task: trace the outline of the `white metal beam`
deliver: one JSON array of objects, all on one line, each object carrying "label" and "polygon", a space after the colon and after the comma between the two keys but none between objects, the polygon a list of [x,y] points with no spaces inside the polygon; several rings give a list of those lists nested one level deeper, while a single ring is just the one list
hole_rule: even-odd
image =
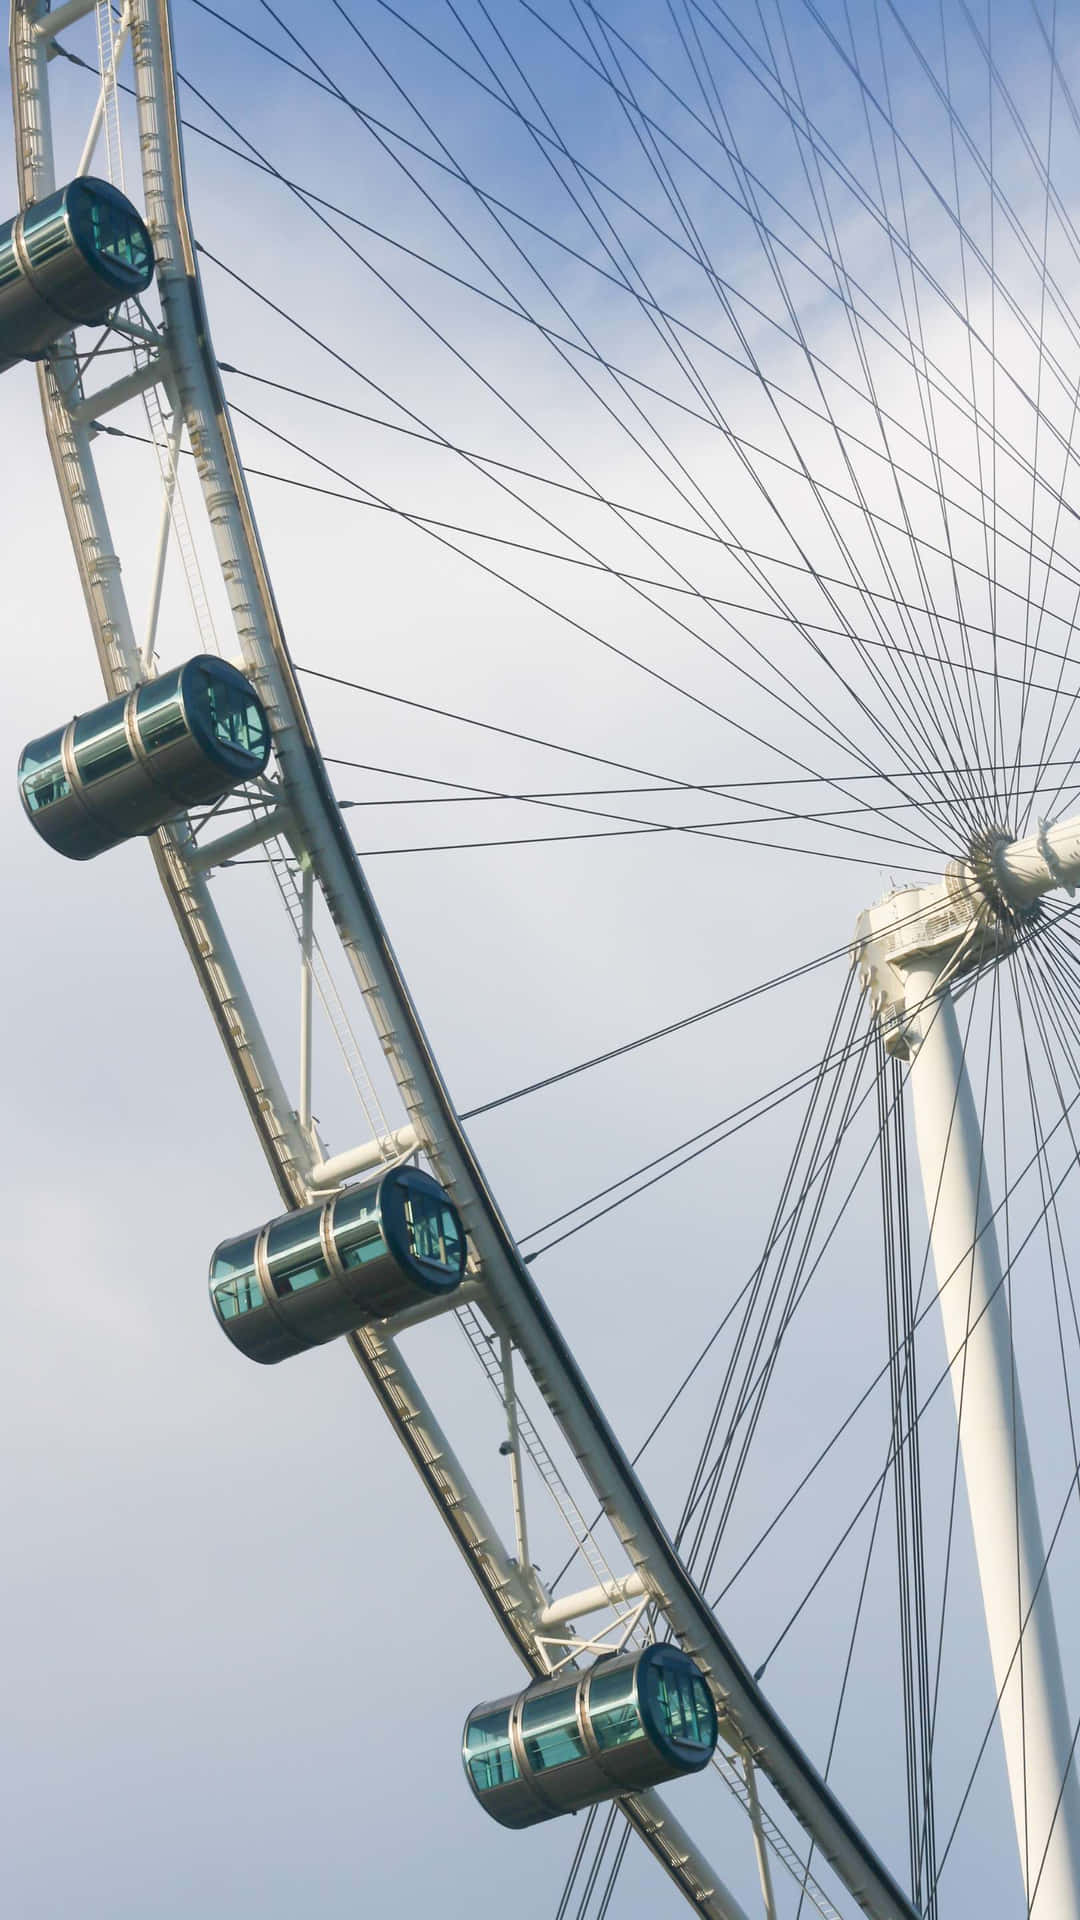
[{"label": "white metal beam", "polygon": [[1072,1734],[1021,1398],[1014,1360],[1010,1316],[989,1192],[980,1131],[951,992],[934,992],[939,966],[931,959],[907,972],[919,1035],[909,1076],[915,1124],[976,1552],[1028,1908],[1034,1920],[1080,1920],[1080,1794],[1072,1764]]},{"label": "white metal beam", "polygon": [[313,1165],[308,1176],[308,1183],[314,1189],[328,1189],[336,1187],[355,1175],[371,1170],[387,1161],[387,1147],[391,1149],[391,1156],[405,1157],[417,1150],[419,1137],[415,1126],[408,1125],[395,1130],[384,1139],[377,1139],[357,1148],[349,1149]]},{"label": "white metal beam", "polygon": [[635,1572],[618,1579],[598,1584],[574,1594],[560,1595],[558,1599],[548,1602],[538,1617],[538,1625],[545,1631],[575,1622],[579,1618],[604,1609],[615,1607],[642,1596],[646,1591],[641,1575]]},{"label": "white metal beam", "polygon": [[514,1379],[512,1346],[505,1332],[499,1336],[499,1355],[508,1438],[505,1444],[510,1472],[513,1514],[518,1565],[524,1570],[532,1570],[529,1550],[516,1391]]},{"label": "white metal beam", "polygon": [[147,621],[141,653],[141,666],[143,673],[150,675],[155,655],[158,623],[172,520],[174,495],[177,482],[177,464],[183,430],[183,416],[177,408],[170,428],[166,457],[166,469],[163,479],[163,495],[149,599]]},{"label": "white metal beam", "polygon": [[42,12],[32,29],[36,38],[46,44],[57,36],[63,30],[94,10],[97,0],[67,0],[52,12]]},{"label": "white metal beam", "polygon": [[301,1130],[307,1139],[311,1137],[312,1110],[312,1009],[313,987],[312,962],[313,942],[314,880],[310,859],[304,858],[301,871],[301,958],[300,981],[299,1078],[299,1118]]},{"label": "white metal beam", "polygon": [[150,360],[141,367],[113,382],[107,387],[76,401],[69,410],[71,422],[76,427],[81,427],[111,411],[165,380],[169,371],[163,357]]}]

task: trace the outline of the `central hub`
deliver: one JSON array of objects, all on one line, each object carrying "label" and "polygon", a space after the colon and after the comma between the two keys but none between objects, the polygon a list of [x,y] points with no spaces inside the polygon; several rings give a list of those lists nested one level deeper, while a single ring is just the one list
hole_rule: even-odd
[{"label": "central hub", "polygon": [[942,881],[934,885],[896,889],[859,915],[852,949],[863,990],[868,994],[871,1010],[881,1020],[887,1051],[907,1058],[910,1050],[905,1024],[907,969],[917,961],[937,960],[943,985],[1010,951],[1021,923],[1038,912],[1037,895],[1025,898],[1011,871],[1013,853],[1029,844],[1016,841],[1005,828],[992,824],[974,837],[965,857],[949,862]]},{"label": "central hub", "polygon": [[[965,863],[988,908],[1001,921],[1016,929],[1038,916],[1040,895],[1030,897],[1017,868],[1016,853],[1028,844],[1020,841],[1007,829],[995,824],[978,833],[970,844]],[[1054,858],[1044,829],[1034,838],[1044,859],[1050,853],[1049,868]]]}]

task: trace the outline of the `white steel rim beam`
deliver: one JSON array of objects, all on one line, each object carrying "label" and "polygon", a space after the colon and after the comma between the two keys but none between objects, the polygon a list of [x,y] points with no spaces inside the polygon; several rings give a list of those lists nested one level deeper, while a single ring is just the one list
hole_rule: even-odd
[{"label": "white steel rim beam", "polygon": [[175,361],[177,382],[204,490],[212,504],[214,529],[245,657],[276,715],[276,741],[294,815],[408,1111],[441,1179],[454,1192],[483,1264],[490,1313],[522,1353],[633,1562],[687,1650],[709,1671],[726,1735],[738,1747],[747,1746],[858,1901],[881,1920],[914,1920],[912,1905],[768,1704],[686,1573],[535,1287],[461,1129],[333,795],[284,640],[209,340],[196,260],[187,219],[168,0],[140,0],[133,35],[147,208],[163,248],[159,285]]}]

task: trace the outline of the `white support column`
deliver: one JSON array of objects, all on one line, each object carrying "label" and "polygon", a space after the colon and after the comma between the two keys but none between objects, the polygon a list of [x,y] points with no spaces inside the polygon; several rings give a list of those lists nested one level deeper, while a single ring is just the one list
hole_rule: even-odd
[{"label": "white support column", "polygon": [[1048,1580],[1042,1576],[1045,1558],[1019,1388],[1014,1367],[1009,1311],[985,1170],[980,1132],[951,992],[935,992],[939,963],[924,959],[906,968],[908,1006],[926,1005],[914,1016],[918,1043],[910,1073],[915,1126],[953,1388],[960,1427],[960,1442],[1022,1866],[1032,1920],[1080,1920],[1080,1800],[1074,1767],[1064,1788],[1072,1735]]},{"label": "white support column", "polygon": [[64,4],[42,15],[34,29],[36,36],[44,43],[53,39],[61,32],[94,9],[98,0],[66,0]]},{"label": "white support column", "polygon": [[312,1026],[314,877],[311,861],[305,858],[302,868],[301,986],[300,1001],[299,1119],[301,1129],[306,1139],[311,1137]]},{"label": "white support column", "polygon": [[508,1453],[510,1469],[513,1511],[518,1563],[523,1572],[528,1572],[531,1566],[528,1541],[519,1428],[511,1342],[504,1333],[499,1336],[500,1360],[508,1434],[504,1447]]},{"label": "white support column", "polygon": [[163,496],[149,601],[148,617],[141,658],[143,672],[148,675],[152,672],[155,653],[158,623],[172,520],[173,500],[177,477],[177,466],[184,423],[182,411],[176,406],[169,436],[166,473],[163,480]]},{"label": "white support column", "polygon": [[778,1920],[768,1849],[757,1786],[756,1774],[752,1758],[747,1753],[743,1758],[743,1771],[754,1838],[754,1842],[764,1909],[765,1920]]}]

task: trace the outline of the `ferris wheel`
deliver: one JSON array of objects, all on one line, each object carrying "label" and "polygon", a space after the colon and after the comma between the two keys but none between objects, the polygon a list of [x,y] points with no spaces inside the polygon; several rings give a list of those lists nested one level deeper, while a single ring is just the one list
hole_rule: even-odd
[{"label": "ferris wheel", "polygon": [[[640,374],[630,328],[621,358],[570,313],[534,220],[535,272],[552,300],[538,321],[510,288],[515,179],[479,197],[500,231],[483,297],[522,322],[635,449],[642,505],[566,458],[561,479],[483,455],[401,405],[397,427],[511,491],[533,538],[498,520],[500,549],[590,571],[652,610],[653,644],[547,605],[532,574],[497,578],[649,682],[649,696],[685,696],[762,769],[753,779],[679,781],[609,752],[584,755],[646,786],[470,795],[590,817],[586,830],[897,869],[902,879],[816,954],[796,943],[775,878],[750,902],[729,888],[725,939],[774,909],[783,953],[769,980],[459,1114],[383,920],[311,718],[322,669],[306,682],[287,645],[234,424],[233,365],[215,358],[201,260],[265,302],[268,328],[294,322],[290,305],[210,246],[188,201],[174,25],[168,0],[13,0],[10,39],[20,208],[0,231],[0,362],[35,360],[45,428],[105,688],[95,706],[28,717],[18,788],[30,825],[51,851],[83,863],[143,837],[276,1187],[260,1217],[207,1221],[208,1338],[265,1367],[344,1340],[506,1643],[484,1699],[461,1699],[462,1751],[444,1756],[471,1850],[575,1813],[567,1875],[522,1912],[615,1913],[629,1829],[667,1873],[666,1899],[720,1920],[816,1913],[900,1920],[965,1912],[990,1804],[1016,1828],[1002,1913],[1080,1920],[1077,1657],[1066,1579],[1080,1507],[1072,1390],[1080,1332],[1068,1263],[1078,1098],[1073,892],[1080,878],[1072,640],[1080,577],[1069,503],[1077,390],[1068,272],[1080,256],[1053,145],[1054,112],[1080,130],[1058,20],[1031,8],[1045,128],[1009,59],[960,4],[935,43],[890,13],[874,71],[856,30],[805,4],[797,22],[687,3],[664,19],[701,99],[687,100],[630,10],[570,9],[581,35],[569,50],[618,104],[668,205],[663,237],[700,276],[726,327],[722,345],[673,313],[617,224],[630,199],[562,136],[496,19],[467,71],[571,192],[593,240],[562,252],[615,285],[684,381],[677,397]],[[781,1049],[776,1083],[729,1101],[723,1118],[551,1220],[522,1254],[465,1123],[829,967],[842,990],[824,1048]],[[751,1170],[769,1196],[761,1243],[726,1258],[718,1175],[673,1247],[673,1263],[720,1257],[715,1332],[680,1348],[676,1275],[632,1307],[649,1364],[651,1429],[622,1445],[533,1264],[580,1228],[780,1108],[799,1114],[786,1160]],[[805,1326],[843,1248],[884,1317],[884,1341],[844,1393]],[[680,1506],[664,1511],[638,1458],[704,1365],[717,1369]],[[769,1668],[782,1645],[813,1675],[824,1620],[841,1655],[831,1740],[810,1739],[772,1696]],[[309,21],[271,10],[273,43],[236,18],[245,46],[389,137],[308,39]],[[785,205],[724,94],[721,49],[787,124],[802,183]],[[1042,233],[992,157],[949,51],[962,26],[1031,179]],[[877,177],[863,179],[812,89],[807,34],[858,97]],[[454,516],[399,510],[322,457],[323,481],[476,563],[478,534]],[[795,1380],[819,1367],[821,1424],[771,1472],[768,1435]],[[841,1782],[832,1761],[862,1631],[881,1685]],[[290,178],[220,115],[272,188],[341,237],[342,207]],[[941,1712],[957,1630],[983,1682],[956,1733]],[[692,413],[730,463],[711,498],[699,447],[681,443],[668,415]],[[449,1327],[466,1346],[485,1412],[430,1360]],[[756,253],[720,262],[705,230],[723,194]],[[935,177],[917,140],[921,99],[941,113],[953,173]],[[1027,1312],[1061,1351],[1051,1380],[1017,1363]],[[877,1183],[880,1237],[848,1239],[851,1196]],[[947,1603],[964,1555],[979,1623],[956,1629]],[[843,356],[827,361],[813,328],[829,300],[843,313]],[[888,1537],[898,1603],[887,1624],[870,1573]],[[844,234],[840,209],[874,228],[891,276]],[[412,102],[453,191],[475,185]],[[642,816],[666,792],[734,815]],[[422,8],[403,23],[434,59],[448,48]],[[743,413],[716,399],[715,365],[753,394]],[[739,1613],[769,1619],[751,1658],[727,1620]],[[726,691],[687,691],[700,645]],[[951,1396],[957,1417],[937,1457],[922,1442]],[[429,920],[426,949],[452,959],[455,926]],[[451,325],[435,301],[419,318],[445,349]],[[533,747],[582,755],[540,729],[517,734]],[[537,425],[511,409],[553,456],[559,423]],[[269,961],[296,983],[288,1021]],[[886,31],[906,45],[904,76],[885,58]],[[430,1658],[443,1661],[454,1634],[441,1617]],[[400,700],[450,719],[413,686]],[[995,1766],[996,1800],[971,1795]],[[372,23],[333,4],[354,34]],[[247,871],[266,891],[254,918]]]}]

